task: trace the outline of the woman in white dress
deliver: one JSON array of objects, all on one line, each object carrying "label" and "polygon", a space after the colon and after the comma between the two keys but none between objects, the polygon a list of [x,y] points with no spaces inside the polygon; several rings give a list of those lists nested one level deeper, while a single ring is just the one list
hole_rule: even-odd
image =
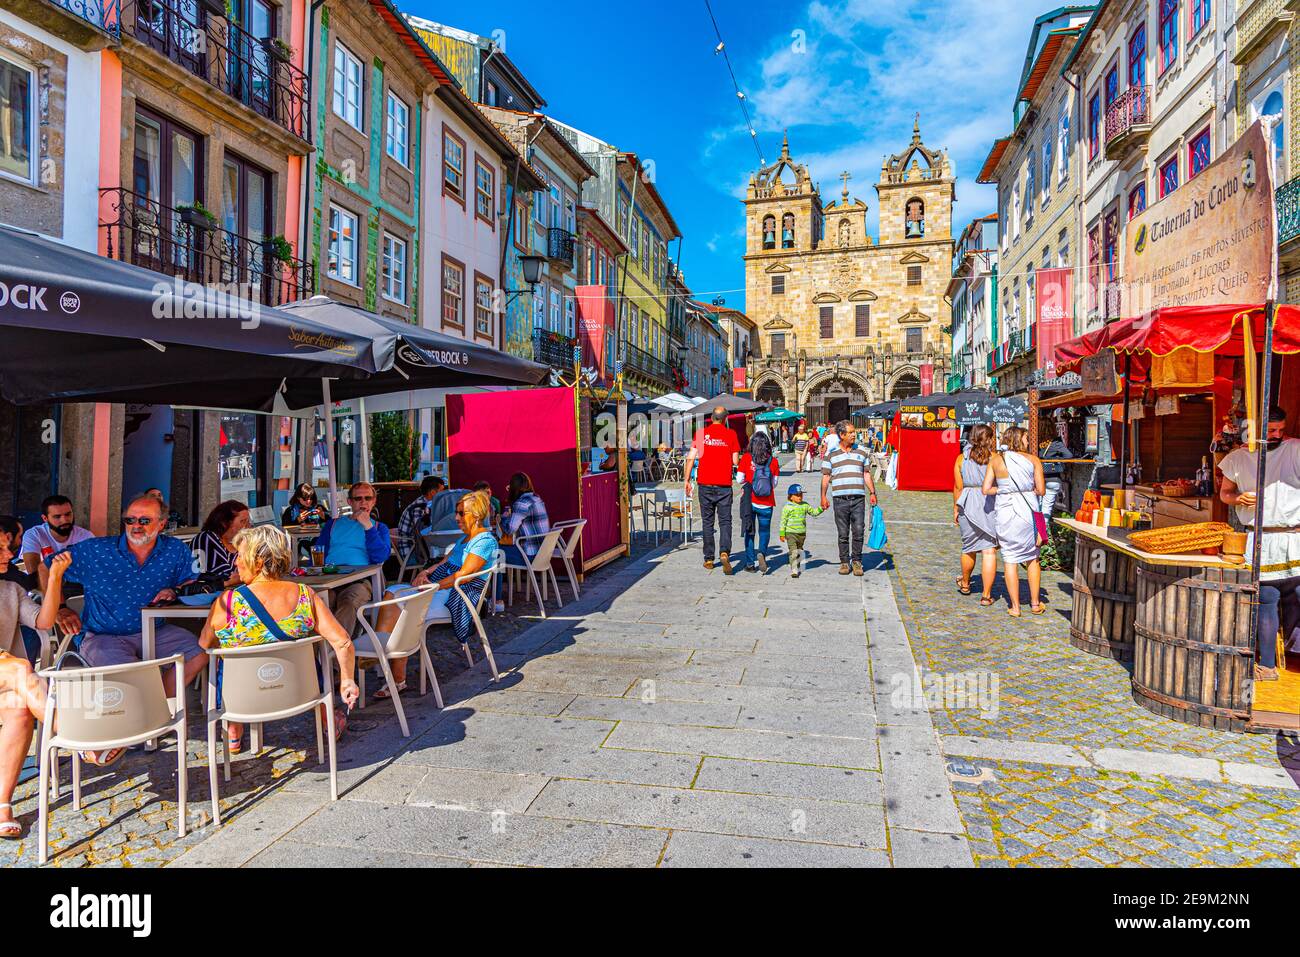
[{"label": "woman in white dress", "polygon": [[1041,509],[1041,498],[1046,490],[1041,459],[1029,453],[1029,436],[1026,429],[1011,426],[1002,435],[1005,451],[992,453],[986,468],[983,486],[984,494],[996,494],[996,533],[1004,564],[1004,577],[1010,603],[1008,615],[1021,617],[1018,565],[1027,565],[1032,614],[1040,615],[1045,611],[1040,600],[1041,566],[1039,559],[1040,544],[1033,514]]},{"label": "woman in white dress", "polygon": [[982,607],[994,604],[991,594],[996,574],[996,496],[985,494],[982,487],[988,463],[996,447],[995,432],[990,425],[978,424],[971,430],[969,446],[954,462],[954,522],[959,528],[962,541],[961,575],[957,583],[959,592],[965,596],[971,593],[971,578],[976,565],[976,556],[981,555]]}]

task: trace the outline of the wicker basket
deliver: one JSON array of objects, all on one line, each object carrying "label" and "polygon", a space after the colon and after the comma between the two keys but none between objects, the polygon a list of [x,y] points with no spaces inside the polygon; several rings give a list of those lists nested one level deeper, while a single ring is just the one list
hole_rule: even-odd
[{"label": "wicker basket", "polygon": [[1129,539],[1132,545],[1144,551],[1155,554],[1185,554],[1198,552],[1204,548],[1222,546],[1224,534],[1233,531],[1228,524],[1219,522],[1207,522],[1182,525],[1133,533]]}]

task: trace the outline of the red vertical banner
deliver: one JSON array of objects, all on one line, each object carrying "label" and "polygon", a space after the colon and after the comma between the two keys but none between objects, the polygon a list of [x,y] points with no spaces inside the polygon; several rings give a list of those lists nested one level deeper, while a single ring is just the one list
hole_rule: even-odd
[{"label": "red vertical banner", "polygon": [[1049,377],[1056,376],[1055,348],[1059,344],[1073,338],[1074,323],[1073,272],[1068,268],[1038,269],[1035,275],[1037,367]]},{"label": "red vertical banner", "polygon": [[595,368],[602,380],[613,374],[611,370],[605,370],[605,340],[612,326],[613,304],[606,295],[607,287],[601,285],[577,286],[578,336],[582,351],[582,366]]},{"label": "red vertical banner", "polygon": [[920,366],[921,395],[926,396],[933,394],[933,378],[934,368],[932,363],[925,363]]},{"label": "red vertical banner", "polygon": [[740,392],[746,390],[747,386],[746,370],[745,367],[737,367],[733,369],[733,392]]}]

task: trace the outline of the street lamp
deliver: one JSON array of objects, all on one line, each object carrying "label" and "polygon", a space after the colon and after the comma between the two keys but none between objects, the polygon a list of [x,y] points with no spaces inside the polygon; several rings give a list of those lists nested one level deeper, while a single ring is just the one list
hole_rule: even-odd
[{"label": "street lamp", "polygon": [[526,293],[531,295],[541,277],[542,268],[545,263],[545,256],[527,254],[518,256],[522,269],[523,277],[529,288],[525,290],[506,290],[507,302],[516,297]]}]

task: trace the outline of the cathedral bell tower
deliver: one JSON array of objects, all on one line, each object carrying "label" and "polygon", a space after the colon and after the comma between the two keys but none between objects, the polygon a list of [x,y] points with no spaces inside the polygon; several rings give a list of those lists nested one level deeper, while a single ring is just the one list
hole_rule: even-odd
[{"label": "cathedral bell tower", "polygon": [[902,153],[884,158],[879,182],[876,186],[879,208],[879,240],[882,245],[923,240],[952,239],[952,205],[955,201],[955,177],[946,151],[932,151],[923,144],[917,115],[910,144]]}]

